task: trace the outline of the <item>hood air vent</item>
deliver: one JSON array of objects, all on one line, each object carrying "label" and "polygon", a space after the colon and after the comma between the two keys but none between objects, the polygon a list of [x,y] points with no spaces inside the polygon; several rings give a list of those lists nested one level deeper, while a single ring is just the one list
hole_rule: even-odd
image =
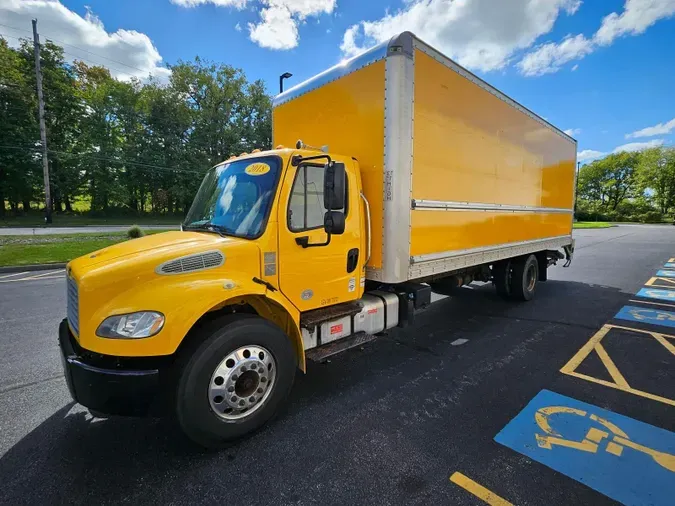
[{"label": "hood air vent", "polygon": [[221,266],[224,262],[224,256],[221,252],[216,250],[186,256],[174,259],[163,263],[156,268],[156,273],[165,275],[180,274],[190,272],[200,271]]}]

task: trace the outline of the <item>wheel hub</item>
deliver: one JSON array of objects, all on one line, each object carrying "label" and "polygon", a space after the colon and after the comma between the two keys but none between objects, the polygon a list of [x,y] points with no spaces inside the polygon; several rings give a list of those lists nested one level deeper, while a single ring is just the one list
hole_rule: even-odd
[{"label": "wheel hub", "polygon": [[209,401],[212,409],[217,416],[227,420],[239,419],[252,414],[263,406],[271,393],[276,373],[276,365],[272,354],[266,349],[260,346],[251,345],[242,347],[228,354],[219,364],[212,375],[208,390]]},{"label": "wheel hub", "polygon": [[531,292],[534,288],[536,283],[537,277],[537,270],[535,266],[534,265],[530,265],[527,272],[527,290]]}]

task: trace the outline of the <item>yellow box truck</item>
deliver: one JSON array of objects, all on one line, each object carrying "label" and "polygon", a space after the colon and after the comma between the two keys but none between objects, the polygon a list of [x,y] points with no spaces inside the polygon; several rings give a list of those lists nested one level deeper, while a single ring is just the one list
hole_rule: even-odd
[{"label": "yellow box truck", "polygon": [[273,136],[276,149],[235,156],[208,171],[180,230],[123,242],[71,261],[67,267],[67,318],[60,324],[59,337],[66,379],[73,398],[97,414],[170,414],[193,441],[210,448],[255,430],[271,418],[288,395],[297,367],[304,371],[306,359],[319,360],[365,342],[394,327],[412,324],[415,312],[430,304],[432,290],[442,294],[473,281],[491,281],[503,297],[527,301],[534,296],[538,282],[546,280],[547,268],[564,258],[569,265],[573,254],[572,226],[575,185],[576,141],[412,35],[407,31],[280,94],[273,103]]}]

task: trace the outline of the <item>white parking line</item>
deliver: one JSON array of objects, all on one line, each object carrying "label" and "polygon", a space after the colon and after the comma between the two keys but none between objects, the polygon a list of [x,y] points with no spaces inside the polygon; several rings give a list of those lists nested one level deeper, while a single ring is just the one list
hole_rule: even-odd
[{"label": "white parking line", "polygon": [[65,269],[59,269],[61,270],[52,271],[48,271],[44,273],[36,275],[30,277],[22,278],[24,280],[30,280],[39,278],[50,275],[55,275],[62,272],[65,272]]},{"label": "white parking line", "polygon": [[[65,269],[60,270],[44,272],[44,273],[32,276],[20,278],[6,279],[0,279],[0,283],[20,282],[32,280],[35,281],[51,279],[64,278],[65,276]],[[28,274],[25,272],[21,274]]]},{"label": "white parking line", "polygon": [[9,274],[3,275],[5,276],[0,276],[0,279],[8,278],[9,277],[19,275],[27,274],[29,272],[27,271],[25,272],[17,272]]}]

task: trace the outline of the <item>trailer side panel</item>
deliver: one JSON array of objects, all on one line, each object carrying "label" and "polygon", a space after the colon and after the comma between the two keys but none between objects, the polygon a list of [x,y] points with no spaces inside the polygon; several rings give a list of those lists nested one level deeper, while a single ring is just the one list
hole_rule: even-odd
[{"label": "trailer side panel", "polygon": [[411,269],[410,277],[421,275],[419,263],[437,261],[433,273],[454,267],[452,263],[438,260],[504,247],[505,256],[511,246],[521,249],[531,243],[534,252],[537,244],[550,246],[558,237],[561,246],[570,242],[572,228],[576,151],[576,142],[516,104],[503,98],[455,64],[442,61],[443,57],[419,43],[414,55],[414,125],[412,187],[413,208],[411,220],[411,263],[418,266]]}]

